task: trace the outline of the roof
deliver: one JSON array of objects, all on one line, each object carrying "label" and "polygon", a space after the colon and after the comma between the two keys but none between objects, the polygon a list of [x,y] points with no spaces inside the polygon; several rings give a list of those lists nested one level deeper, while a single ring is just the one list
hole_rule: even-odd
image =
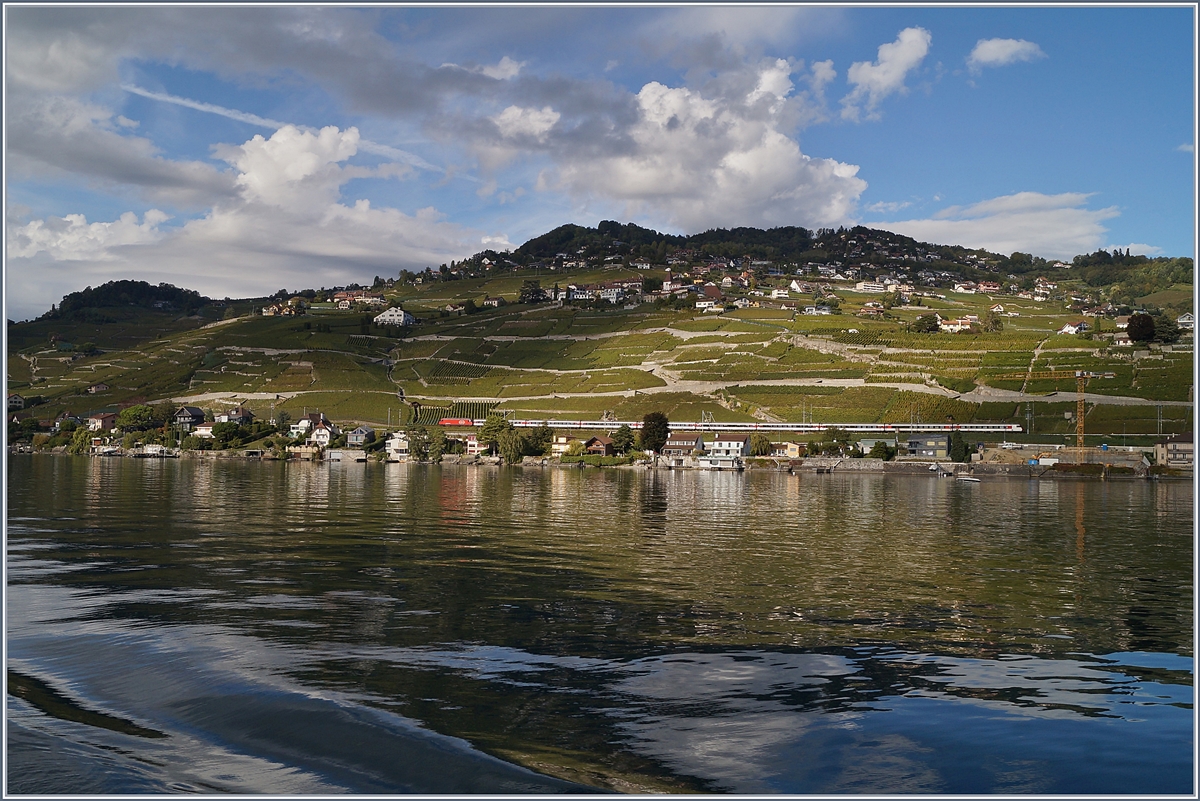
[{"label": "roof", "polygon": [[751,436],[747,434],[719,433],[714,437],[714,442],[724,441],[727,442],[748,442]]},{"label": "roof", "polygon": [[193,417],[197,416],[204,417],[204,411],[198,407],[192,406],[181,406],[176,413],[176,417],[181,413],[186,413]]}]

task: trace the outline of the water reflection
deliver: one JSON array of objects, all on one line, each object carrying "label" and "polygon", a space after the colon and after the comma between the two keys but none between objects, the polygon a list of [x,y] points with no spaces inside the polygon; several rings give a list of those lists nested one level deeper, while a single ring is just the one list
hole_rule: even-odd
[{"label": "water reflection", "polygon": [[[13,457],[9,492],[9,668],[83,707],[169,736],[150,750],[122,741],[118,747],[173,766],[151,782],[259,793],[284,788],[370,792],[413,786],[420,758],[401,771],[369,763],[383,753],[363,751],[360,784],[333,769],[317,741],[246,740],[238,733],[293,720],[324,720],[346,732],[401,731],[409,720],[509,761],[594,787],[637,791],[836,792],[1080,792],[1190,788],[1192,609],[1191,486],[1183,483],[1000,480],[972,486],[928,477],[850,476],[303,464]],[[41,707],[9,698],[20,709],[22,747],[36,753],[43,735],[77,745],[89,740]],[[184,763],[215,764],[221,754],[249,759],[225,779]]]}]

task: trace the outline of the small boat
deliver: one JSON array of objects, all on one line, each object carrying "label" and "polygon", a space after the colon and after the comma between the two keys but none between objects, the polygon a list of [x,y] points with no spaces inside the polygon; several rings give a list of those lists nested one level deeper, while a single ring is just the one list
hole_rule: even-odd
[{"label": "small boat", "polygon": [[965,475],[957,475],[955,480],[963,482],[980,483],[980,479],[973,477]]}]

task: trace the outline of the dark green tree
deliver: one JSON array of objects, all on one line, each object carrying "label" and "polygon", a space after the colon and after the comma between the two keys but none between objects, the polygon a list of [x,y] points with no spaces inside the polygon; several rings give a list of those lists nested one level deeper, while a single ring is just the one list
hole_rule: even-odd
[{"label": "dark green tree", "polygon": [[156,418],[155,410],[151,406],[144,404],[139,404],[120,411],[116,417],[115,424],[119,429],[126,432],[146,430],[153,427],[161,426],[161,421]]},{"label": "dark green tree", "polygon": [[1142,313],[1132,315],[1129,319],[1127,332],[1131,340],[1137,342],[1148,342],[1154,339],[1156,332],[1155,319],[1148,314]]},{"label": "dark green tree", "polygon": [[498,445],[502,434],[514,428],[511,422],[498,415],[489,415],[480,430],[477,440],[494,452]]},{"label": "dark green tree", "polygon": [[528,279],[523,282],[520,292],[518,302],[525,304],[533,304],[545,302],[548,298],[546,292],[541,288],[539,280],[533,279]]},{"label": "dark green tree", "polygon": [[548,454],[553,441],[554,431],[544,423],[525,432],[526,448],[526,455],[538,456]]},{"label": "dark green tree", "polygon": [[919,333],[935,333],[939,331],[939,323],[936,314],[931,313],[919,316],[912,325],[912,331]]},{"label": "dark green tree", "polygon": [[1152,315],[1153,318],[1155,331],[1153,341],[1168,344],[1178,341],[1180,335],[1178,326],[1175,320],[1169,315],[1161,313]]},{"label": "dark green tree", "polygon": [[635,443],[635,435],[631,428],[627,425],[622,424],[612,435],[614,446],[617,452],[623,454],[628,453],[633,447]]},{"label": "dark green tree", "polygon": [[429,453],[430,439],[429,434],[425,427],[414,426],[406,429],[406,435],[409,442],[409,459],[417,461],[423,461],[429,458]]},{"label": "dark green tree", "polygon": [[885,441],[876,441],[868,454],[870,458],[882,459],[886,461],[893,459],[896,454],[896,449],[890,446]]},{"label": "dark green tree", "polygon": [[750,446],[750,456],[769,456],[772,450],[772,444],[770,439],[767,435],[760,432],[751,433]]},{"label": "dark green tree", "polygon": [[967,445],[965,440],[960,432],[954,431],[951,435],[950,440],[949,459],[954,462],[967,462],[969,459]]},{"label": "dark green tree", "polygon": [[663,412],[651,412],[643,417],[640,435],[642,449],[659,453],[669,437],[669,419]]},{"label": "dark green tree", "polygon": [[428,429],[428,446],[427,455],[429,460],[435,462],[439,462],[447,449],[447,438],[444,430],[439,427]]}]

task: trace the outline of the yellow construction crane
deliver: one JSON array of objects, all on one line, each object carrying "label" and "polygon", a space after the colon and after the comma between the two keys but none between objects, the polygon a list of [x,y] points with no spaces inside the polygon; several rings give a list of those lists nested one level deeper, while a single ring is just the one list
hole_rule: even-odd
[{"label": "yellow construction crane", "polygon": [[1077,447],[1081,452],[1084,447],[1084,426],[1085,404],[1084,394],[1088,380],[1094,378],[1115,378],[1116,374],[1112,372],[1100,372],[1061,370],[1046,370],[996,375],[995,378],[1008,379],[1058,379],[1075,377],[1077,385],[1077,400],[1076,423]]}]

